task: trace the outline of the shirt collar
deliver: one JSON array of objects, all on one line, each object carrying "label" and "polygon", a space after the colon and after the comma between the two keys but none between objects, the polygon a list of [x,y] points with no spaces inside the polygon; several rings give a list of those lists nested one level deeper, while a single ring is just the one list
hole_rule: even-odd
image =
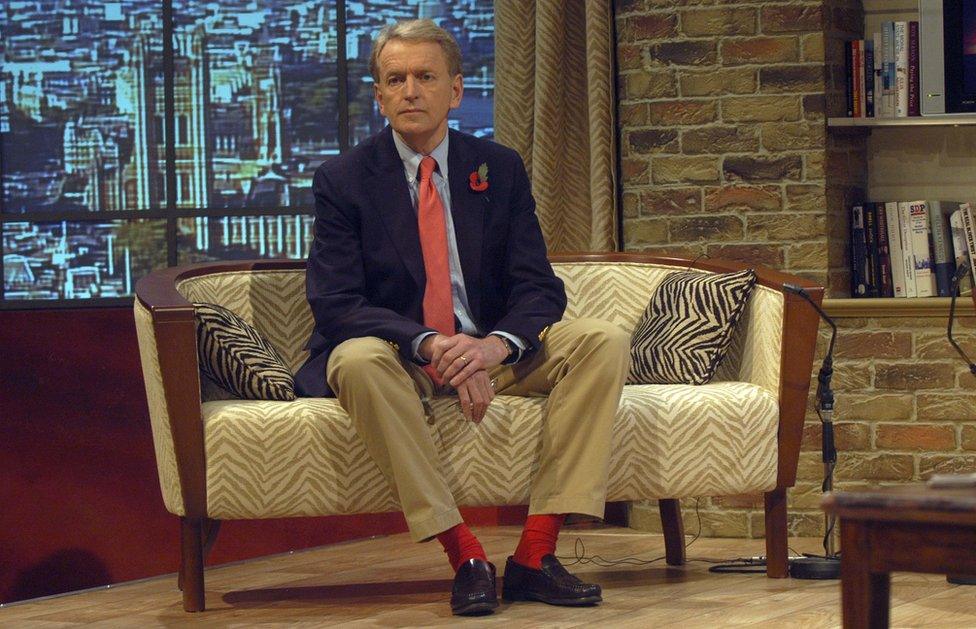
[{"label": "shirt collar", "polygon": [[[393,139],[398,153],[402,161],[410,184],[415,184],[420,164],[424,155],[413,150],[406,143],[397,132],[393,131]],[[429,155],[435,159],[440,176],[446,181],[448,177],[448,148],[450,135],[448,131],[444,138]]]}]

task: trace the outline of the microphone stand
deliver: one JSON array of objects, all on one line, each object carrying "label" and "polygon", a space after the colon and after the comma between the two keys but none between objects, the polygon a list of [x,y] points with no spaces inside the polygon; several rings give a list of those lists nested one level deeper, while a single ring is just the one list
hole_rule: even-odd
[{"label": "microphone stand", "polygon": [[[827,351],[818,374],[818,385],[816,395],[816,406],[822,429],[822,459],[824,467],[823,494],[833,490],[833,474],[837,459],[833,425],[834,395],[830,385],[833,372],[832,357],[838,328],[831,318],[809,295],[802,287],[785,283],[783,288],[807,301],[831,328],[831,335]],[[793,578],[804,579],[840,579],[840,554],[836,552],[833,531],[836,520],[834,516],[825,514],[825,534],[823,542],[825,554],[821,556],[807,554],[803,557],[790,560],[790,574]]]}]

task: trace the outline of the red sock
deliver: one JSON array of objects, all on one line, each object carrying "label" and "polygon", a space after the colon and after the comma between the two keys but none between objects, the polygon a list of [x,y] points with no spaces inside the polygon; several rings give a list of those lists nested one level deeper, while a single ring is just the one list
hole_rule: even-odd
[{"label": "red sock", "polygon": [[565,519],[566,514],[539,514],[528,516],[523,531],[520,541],[513,557],[514,561],[524,566],[534,569],[540,569],[542,557],[547,554],[554,554],[559,531]]},{"label": "red sock", "polygon": [[464,563],[473,558],[488,561],[480,542],[463,522],[437,535],[437,539],[442,545],[454,572]]}]

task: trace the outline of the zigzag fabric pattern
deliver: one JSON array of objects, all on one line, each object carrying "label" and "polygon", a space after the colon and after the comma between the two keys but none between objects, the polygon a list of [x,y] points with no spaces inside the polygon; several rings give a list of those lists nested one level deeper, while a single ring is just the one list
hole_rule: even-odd
[{"label": "zigzag fabric pattern", "polygon": [[654,293],[642,319],[638,324],[632,337],[631,366],[628,382],[635,384],[703,384],[710,381],[730,344],[737,322],[747,303],[757,279],[753,270],[747,270],[734,273],[717,274],[687,271],[670,274]]},{"label": "zigzag fabric pattern", "polygon": [[219,305],[204,303],[194,303],[197,324],[197,346],[200,368],[204,374],[225,389],[243,399],[278,400],[295,400],[293,377],[277,350],[262,337],[252,326],[229,310]]}]

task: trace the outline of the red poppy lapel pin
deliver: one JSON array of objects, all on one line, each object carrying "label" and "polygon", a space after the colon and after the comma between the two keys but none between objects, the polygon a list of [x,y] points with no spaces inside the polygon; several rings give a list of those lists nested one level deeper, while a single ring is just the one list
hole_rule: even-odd
[{"label": "red poppy lapel pin", "polygon": [[483,192],[487,190],[489,186],[488,181],[488,168],[487,163],[482,163],[476,171],[470,173],[469,178],[469,186],[473,192]]}]

